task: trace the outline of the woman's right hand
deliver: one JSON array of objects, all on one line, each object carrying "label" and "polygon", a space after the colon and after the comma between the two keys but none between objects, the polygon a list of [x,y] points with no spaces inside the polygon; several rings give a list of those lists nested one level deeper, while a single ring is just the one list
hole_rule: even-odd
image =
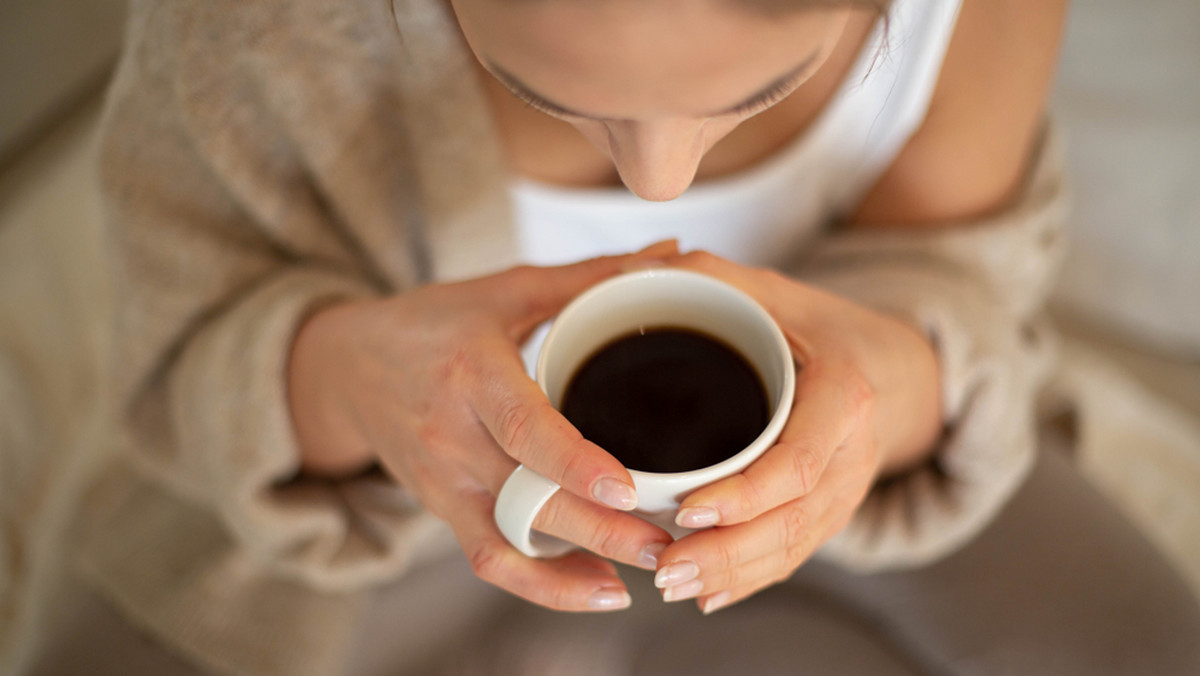
[{"label": "woman's right hand", "polygon": [[[649,569],[655,568],[657,554],[672,540],[666,532],[624,512],[637,505],[632,480],[626,469],[605,451],[587,441],[552,406],[524,369],[519,348],[533,330],[585,289],[624,269],[646,265],[676,253],[675,242],[663,242],[632,255],[600,258],[557,268],[523,267],[466,282],[428,286],[390,298],[350,302],[325,308],[306,321],[294,343],[289,364],[289,400],[306,473],[343,476],[377,461],[402,485],[415,494],[426,508],[450,524],[478,577],[535,603],[562,611],[609,610],[627,607],[630,598],[609,559]],[[577,552],[552,560],[526,558],[506,541],[492,520],[496,494],[518,464],[524,464],[563,486],[543,509],[533,527],[601,555]]]}]

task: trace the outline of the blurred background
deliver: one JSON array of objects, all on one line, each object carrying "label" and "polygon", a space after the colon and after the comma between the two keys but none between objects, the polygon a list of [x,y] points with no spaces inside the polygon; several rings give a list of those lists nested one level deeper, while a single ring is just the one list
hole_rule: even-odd
[{"label": "blurred background", "polygon": [[[1200,3],[1195,0],[1088,0],[1073,5],[1051,110],[1066,138],[1074,196],[1072,250],[1051,309],[1064,343],[1060,385],[1088,403],[1066,423],[1081,440],[1079,464],[1180,568],[1200,594],[1200,38]],[[52,538],[39,537],[62,526],[71,485],[102,450],[92,442],[104,433],[103,355],[108,351],[107,320],[114,298],[97,255],[104,245],[93,168],[95,135],[105,86],[120,48],[124,0],[5,0],[0,5],[0,667],[37,623],[43,584],[57,561]],[[45,491],[51,481],[64,490]]]}]

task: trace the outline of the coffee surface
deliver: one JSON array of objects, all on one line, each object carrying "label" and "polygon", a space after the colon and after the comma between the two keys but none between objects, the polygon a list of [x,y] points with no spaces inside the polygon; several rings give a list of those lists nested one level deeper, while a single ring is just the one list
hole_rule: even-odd
[{"label": "coffee surface", "polygon": [[661,473],[682,472],[710,466],[733,456],[754,441],[765,428],[769,417],[769,404],[761,377],[741,354],[715,338],[688,329],[657,328],[620,337],[603,347],[585,361],[569,382],[561,405],[563,415],[589,440],[608,451],[630,469]]}]

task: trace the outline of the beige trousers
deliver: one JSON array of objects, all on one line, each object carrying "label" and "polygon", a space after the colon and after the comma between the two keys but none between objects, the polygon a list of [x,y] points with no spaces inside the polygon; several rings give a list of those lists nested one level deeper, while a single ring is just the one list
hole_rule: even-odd
[{"label": "beige trousers", "polygon": [[[923,674],[1200,675],[1200,607],[1183,582],[1151,545],[1057,453],[1043,452],[1029,480],[999,518],[973,543],[945,560],[920,570],[857,576],[816,561],[807,564],[790,580],[739,605],[703,618],[691,603],[662,604],[644,571],[623,570],[635,600],[632,610],[606,615],[561,614],[534,608],[476,580],[461,556],[424,566],[378,594],[358,633],[359,644],[344,672],[353,676],[393,674],[559,674],[609,676],[635,674],[833,674],[881,676]],[[39,649],[31,674],[143,675],[174,676],[204,673],[133,629],[97,597],[81,590]]]}]

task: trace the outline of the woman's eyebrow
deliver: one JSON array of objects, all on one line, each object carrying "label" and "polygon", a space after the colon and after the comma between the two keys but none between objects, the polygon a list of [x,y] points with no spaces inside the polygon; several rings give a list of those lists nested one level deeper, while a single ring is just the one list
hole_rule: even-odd
[{"label": "woman's eyebrow", "polygon": [[[489,60],[485,60],[485,67],[507,88],[517,97],[533,105],[557,114],[595,120],[607,119],[597,116],[577,111],[553,102],[536,92],[500,66]],[[753,107],[760,102],[769,98],[789,83],[797,78],[813,64],[819,56],[819,49],[786,73],[777,78],[757,93],[743,101],[725,110],[711,114],[710,116],[718,116],[733,113]]]}]

